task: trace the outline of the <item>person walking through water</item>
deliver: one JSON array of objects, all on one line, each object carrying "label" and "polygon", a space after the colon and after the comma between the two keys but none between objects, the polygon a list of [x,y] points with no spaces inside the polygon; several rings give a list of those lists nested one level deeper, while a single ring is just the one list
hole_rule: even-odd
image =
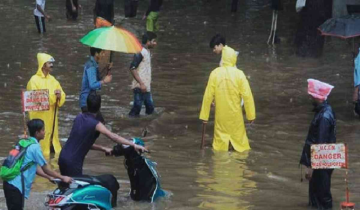
[{"label": "person walking through water", "polygon": [[71,177],[61,175],[50,168],[43,155],[39,144],[44,138],[46,132],[44,126],[44,122],[39,119],[31,119],[27,124],[30,136],[27,140],[32,142],[25,151],[23,162],[20,168],[26,168],[27,166],[31,166],[23,172],[23,177],[21,174],[17,175],[13,180],[3,181],[3,188],[7,206],[8,210],[20,210],[24,209],[24,198],[28,199],[32,188],[32,185],[35,179],[35,176],[38,175],[51,181],[55,178],[61,179],[64,183],[71,183],[72,179]]},{"label": "person walking through water", "polygon": [[46,20],[50,20],[50,16],[45,13],[45,6],[46,0],[36,0],[36,5],[34,11],[35,22],[37,27],[38,33],[40,33],[41,34],[46,32],[45,21]]},{"label": "person walking through water", "polygon": [[312,79],[308,79],[308,94],[310,95],[314,109],[315,114],[312,120],[301,156],[300,163],[306,167],[305,178],[309,180],[309,206],[323,210],[332,208],[332,197],[330,189],[331,187],[331,176],[334,169],[321,169],[311,170],[311,154],[310,149],[312,144],[336,143],[336,121],[335,114],[327,101],[327,98],[331,91],[334,87],[326,83]]},{"label": "person walking through water", "polygon": [[[84,68],[83,76],[82,80],[81,89],[79,100],[80,110],[81,108],[82,113],[84,113],[88,112],[87,101],[88,96],[91,92],[95,92],[101,88],[104,84],[109,83],[110,83],[112,79],[112,75],[110,73],[111,67],[112,69],[112,65],[110,62],[106,68],[107,68],[108,74],[102,79],[100,79],[100,74],[98,64],[104,55],[105,57],[105,51],[102,50],[97,48],[92,48],[91,46],[90,51],[90,56],[89,60],[85,63]],[[97,119],[104,123],[104,119],[100,111],[98,112],[97,113]]]},{"label": "person walking through water", "polygon": [[[233,56],[222,56],[222,66],[217,68],[211,72],[206,89],[204,94],[203,101],[199,118],[206,124],[209,118],[210,108],[213,101],[215,102],[215,123],[213,145],[214,150],[221,151],[228,151],[230,144],[237,152],[242,152],[250,149],[250,147],[246,133],[241,104],[241,99],[245,100],[244,101],[246,116],[250,123],[253,123],[256,117],[254,99],[247,79],[243,72],[235,67],[234,64]],[[211,41],[209,47],[213,47]]]},{"label": "person walking through water", "polygon": [[61,150],[61,145],[59,141],[58,132],[58,109],[64,105],[66,96],[60,84],[50,73],[53,68],[54,58],[50,55],[43,53],[37,53],[38,69],[36,74],[32,76],[27,85],[27,90],[49,89],[49,111],[33,111],[29,112],[30,119],[40,119],[44,121],[45,125],[45,138],[40,143],[43,153],[47,157],[50,153],[52,145],[56,154],[59,154]]},{"label": "person walking through water", "polygon": [[152,32],[147,32],[142,36],[142,41],[143,47],[140,53],[134,55],[134,59],[130,66],[130,70],[133,77],[132,85],[131,86],[133,91],[134,97],[133,106],[129,114],[130,117],[138,117],[140,113],[143,103],[145,104],[146,110],[146,114],[151,115],[154,111],[154,106],[151,91],[151,83],[152,73],[151,58],[150,49],[155,47],[157,45],[156,38],[156,34]]},{"label": "person walking through water", "polygon": [[156,32],[159,30],[158,19],[160,8],[162,6],[163,0],[150,0],[150,4],[146,12],[143,17],[143,20],[147,19],[146,20],[146,29],[147,31]]},{"label": "person walking through water", "polygon": [[140,53],[134,55],[134,60],[130,65],[130,69],[131,73],[134,78],[132,82],[131,87],[134,93],[134,99],[133,106],[129,114],[130,117],[138,117],[140,113],[142,105],[144,102],[146,110],[145,113],[148,114],[152,114],[154,111],[154,102],[152,98],[151,91],[151,58],[150,49],[154,48],[157,44],[156,39],[156,35],[152,32],[148,31],[143,35],[142,40],[143,47]]}]

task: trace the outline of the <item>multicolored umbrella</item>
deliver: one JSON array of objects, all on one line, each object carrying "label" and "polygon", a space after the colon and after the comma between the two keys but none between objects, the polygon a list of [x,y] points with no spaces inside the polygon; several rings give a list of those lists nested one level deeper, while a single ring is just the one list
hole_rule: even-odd
[{"label": "multicolored umbrella", "polygon": [[93,47],[105,50],[128,53],[137,53],[141,51],[142,47],[140,43],[134,35],[125,29],[113,26],[108,27],[103,27],[95,29],[90,32],[82,38],[81,38],[80,42],[91,47]]}]

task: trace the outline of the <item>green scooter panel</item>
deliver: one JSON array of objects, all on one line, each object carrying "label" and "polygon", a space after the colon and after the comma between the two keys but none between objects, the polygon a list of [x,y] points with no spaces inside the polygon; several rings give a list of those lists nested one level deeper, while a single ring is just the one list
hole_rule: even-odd
[{"label": "green scooter panel", "polygon": [[97,185],[90,185],[86,187],[84,187],[75,191],[72,197],[75,203],[93,204],[97,206],[98,207],[108,210],[112,210],[111,201],[112,195],[110,191],[107,189],[101,186]]}]

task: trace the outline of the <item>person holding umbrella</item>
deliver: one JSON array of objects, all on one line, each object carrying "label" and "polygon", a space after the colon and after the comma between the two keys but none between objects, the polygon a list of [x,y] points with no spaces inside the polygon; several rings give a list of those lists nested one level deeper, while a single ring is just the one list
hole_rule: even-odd
[{"label": "person holding umbrella", "polygon": [[65,102],[65,98],[66,96],[60,84],[50,73],[53,68],[54,58],[50,55],[43,53],[38,53],[37,58],[39,66],[36,74],[32,76],[27,85],[27,90],[49,89],[49,101],[50,107],[48,111],[33,111],[29,112],[30,120],[35,119],[40,119],[44,121],[45,125],[45,135],[44,139],[40,143],[43,153],[47,157],[50,153],[52,145],[56,154],[59,154],[61,150],[61,146],[59,141],[58,132],[58,115],[57,108],[62,107]]},{"label": "person holding umbrella", "polygon": [[[105,54],[103,50],[98,48],[95,48],[91,47],[90,50],[90,55],[91,55],[89,59],[85,64],[83,75],[80,96],[80,102],[79,100],[81,111],[84,113],[88,112],[87,104],[86,102],[87,98],[91,91],[92,92],[98,90],[105,84],[111,82],[112,78],[112,76],[109,71],[110,71],[112,67],[112,63],[108,64],[107,68],[108,70],[108,74],[102,79],[100,79],[100,74],[98,66],[99,61],[100,61]],[[104,120],[100,112],[99,111],[98,116],[98,117],[101,122],[104,122]]]}]

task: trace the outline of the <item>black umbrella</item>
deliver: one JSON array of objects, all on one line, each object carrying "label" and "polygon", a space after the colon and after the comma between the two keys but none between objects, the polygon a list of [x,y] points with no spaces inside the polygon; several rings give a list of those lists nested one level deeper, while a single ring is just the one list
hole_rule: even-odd
[{"label": "black umbrella", "polygon": [[352,38],[359,36],[360,36],[360,14],[355,14],[351,15],[347,15],[342,17],[329,19],[318,28],[322,35],[327,36],[333,36],[343,38],[343,39]]}]

